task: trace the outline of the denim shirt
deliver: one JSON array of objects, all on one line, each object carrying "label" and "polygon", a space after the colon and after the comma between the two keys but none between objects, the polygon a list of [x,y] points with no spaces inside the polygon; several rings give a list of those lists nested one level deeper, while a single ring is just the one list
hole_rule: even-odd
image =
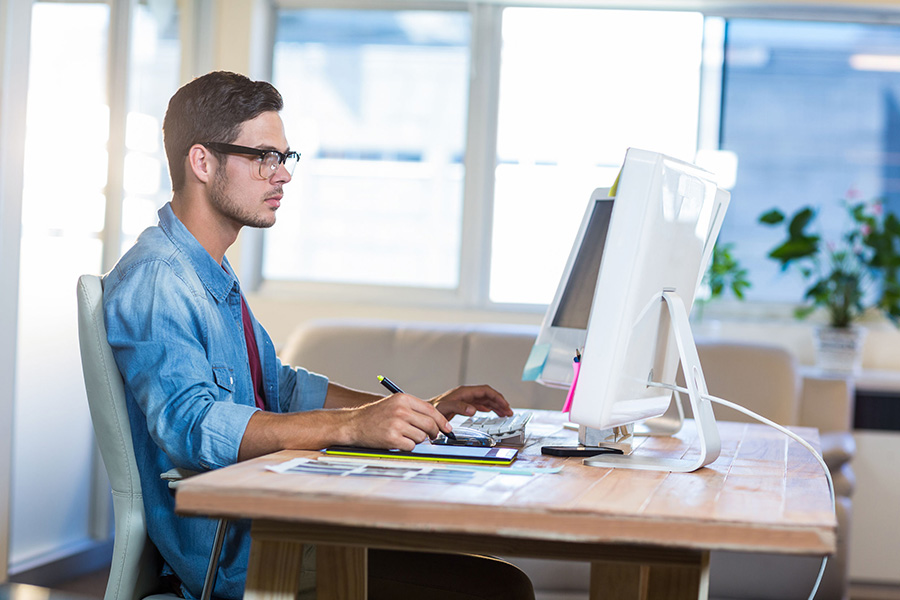
[{"label": "denim shirt", "polygon": [[[173,491],[159,475],[175,467],[199,471],[235,464],[245,427],[256,409],[241,315],[241,289],[227,259],[220,266],[177,218],[168,203],[159,212],[160,225],[146,229],[112,271],[104,276],[104,311],[109,342],[123,380],[137,464],[140,474],[148,533],[164,559],[163,574],[175,573],[182,580],[185,596],[199,598],[213,542],[215,522],[204,518],[175,516]],[[323,408],[328,382],[326,377],[281,364],[270,338],[251,313],[263,374],[264,397],[267,411],[294,412]],[[232,521],[229,528],[220,563],[214,596],[222,598],[240,598],[243,594],[249,550],[249,527],[247,521]]]}]

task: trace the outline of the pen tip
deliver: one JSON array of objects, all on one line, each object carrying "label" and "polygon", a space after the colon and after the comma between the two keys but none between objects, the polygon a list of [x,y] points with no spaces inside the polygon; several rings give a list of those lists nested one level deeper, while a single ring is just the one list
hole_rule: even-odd
[{"label": "pen tip", "polygon": [[378,375],[377,378],[378,381],[381,382],[384,380],[384,377],[380,375]]}]

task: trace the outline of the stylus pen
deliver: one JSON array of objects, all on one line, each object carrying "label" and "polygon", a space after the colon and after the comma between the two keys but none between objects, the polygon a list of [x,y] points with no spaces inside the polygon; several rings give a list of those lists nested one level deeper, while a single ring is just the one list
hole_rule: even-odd
[{"label": "stylus pen", "polygon": [[[380,383],[392,393],[396,394],[400,393],[404,393],[401,389],[388,378],[380,375],[376,377]],[[444,434],[452,440],[456,440],[456,435],[452,432],[448,432]]]}]

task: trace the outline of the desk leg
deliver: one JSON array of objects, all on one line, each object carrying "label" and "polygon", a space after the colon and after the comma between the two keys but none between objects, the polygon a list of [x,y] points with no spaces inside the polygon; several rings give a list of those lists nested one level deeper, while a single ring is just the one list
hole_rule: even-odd
[{"label": "desk leg", "polygon": [[244,600],[294,600],[299,589],[300,577],[303,555],[303,543],[275,540],[252,537],[248,566],[246,586]]},{"label": "desk leg", "polygon": [[709,552],[703,552],[697,555],[697,560],[684,564],[638,564],[627,562],[616,562],[598,561],[591,564],[590,600],[606,599],[625,600],[707,600],[709,591]]},{"label": "desk leg", "polygon": [[317,550],[317,596],[319,600],[366,600],[367,594],[367,548],[326,545],[319,544]]}]

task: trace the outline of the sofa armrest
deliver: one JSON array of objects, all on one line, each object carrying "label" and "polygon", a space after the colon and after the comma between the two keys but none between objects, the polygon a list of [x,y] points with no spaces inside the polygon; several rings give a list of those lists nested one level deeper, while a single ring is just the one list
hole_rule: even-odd
[{"label": "sofa armrest", "polygon": [[851,497],[855,486],[855,477],[852,467],[852,460],[856,452],[856,445],[855,440],[850,432],[833,432],[821,434],[820,441],[822,456],[831,473],[837,497]]},{"label": "sofa armrest", "polygon": [[850,462],[855,455],[856,451],[856,445],[855,440],[850,432],[829,432],[820,435],[821,452],[824,459],[829,468],[833,470],[838,469],[846,463]]},{"label": "sofa armrest", "polygon": [[802,380],[799,417],[798,425],[818,428],[821,433],[851,431],[855,389],[851,379],[824,375],[821,371],[810,368],[802,368]]}]

